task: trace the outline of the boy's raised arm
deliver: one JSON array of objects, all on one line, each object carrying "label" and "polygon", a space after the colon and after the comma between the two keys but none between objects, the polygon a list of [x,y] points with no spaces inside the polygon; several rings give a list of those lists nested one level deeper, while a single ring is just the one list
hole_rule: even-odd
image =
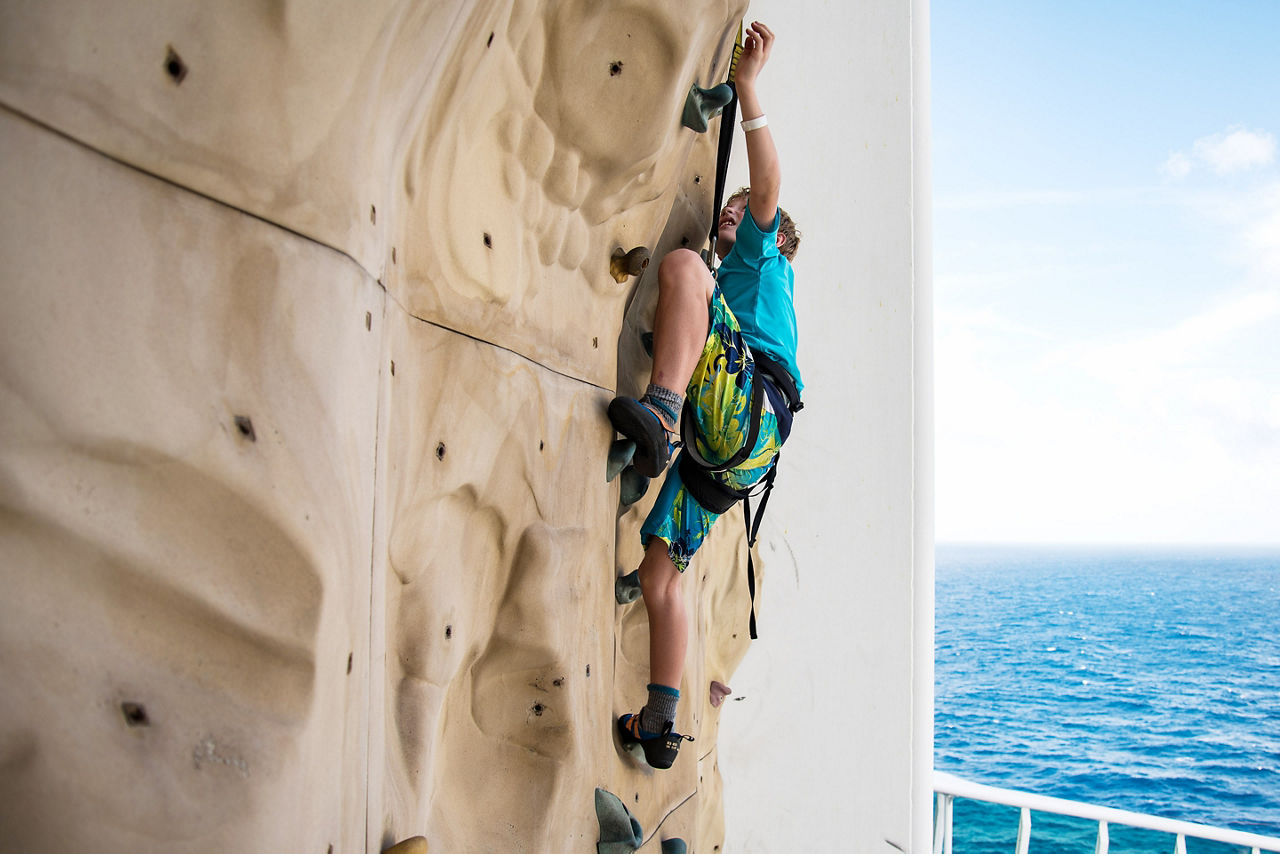
[{"label": "boy's raised arm", "polygon": [[[781,171],[779,158],[770,130],[766,124],[745,132],[750,180],[749,210],[757,224],[766,229],[773,224],[778,204],[781,182]],[[757,20],[746,29],[744,48],[738,62],[735,81],[743,122],[746,127],[752,127],[751,121],[765,116],[756,91],[756,79],[767,61],[774,41],[774,33]]]}]

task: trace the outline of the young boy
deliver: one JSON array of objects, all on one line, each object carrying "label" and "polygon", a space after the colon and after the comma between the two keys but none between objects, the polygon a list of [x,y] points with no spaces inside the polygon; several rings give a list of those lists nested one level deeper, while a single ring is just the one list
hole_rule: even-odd
[{"label": "young boy", "polygon": [[[766,383],[753,354],[765,355],[788,371],[797,388],[802,387],[796,360],[797,339],[791,262],[800,239],[788,215],[777,207],[782,175],[778,155],[756,92],[756,81],[771,52],[775,34],[757,21],[748,28],[736,73],[737,92],[742,111],[751,186],[732,195],[719,217],[715,253],[723,260],[714,276],[698,254],[685,248],[667,254],[660,265],[651,382],[641,399],[615,398],[608,411],[616,430],[637,443],[634,464],[639,473],[655,478],[669,463],[686,392],[696,414],[697,451],[712,464],[726,462],[744,445],[750,430],[751,398],[756,383],[764,382],[767,392],[756,442],[739,465],[711,476],[726,486],[741,491],[765,476],[790,428],[788,402],[771,381]],[[624,747],[641,749],[650,767],[670,768],[685,737],[673,731],[688,634],[687,614],[681,588],[681,575],[719,515],[704,508],[688,491],[676,466],[672,466],[641,532],[646,552],[638,571],[650,628],[650,697],[640,713],[623,715],[616,724]]]}]

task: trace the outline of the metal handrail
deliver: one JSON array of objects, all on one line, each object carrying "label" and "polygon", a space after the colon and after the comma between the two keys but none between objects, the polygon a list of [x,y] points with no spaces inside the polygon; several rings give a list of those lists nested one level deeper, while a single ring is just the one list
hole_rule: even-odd
[{"label": "metal handrail", "polygon": [[1032,810],[1081,818],[1099,822],[1095,854],[1107,854],[1109,845],[1108,824],[1115,824],[1175,834],[1175,854],[1185,854],[1186,836],[1248,847],[1255,854],[1265,851],[1280,852],[1280,838],[1176,820],[975,783],[944,772],[935,771],[933,779],[937,802],[934,830],[933,854],[952,854],[952,800],[957,797],[1011,806],[1021,809],[1015,854],[1028,854]]}]

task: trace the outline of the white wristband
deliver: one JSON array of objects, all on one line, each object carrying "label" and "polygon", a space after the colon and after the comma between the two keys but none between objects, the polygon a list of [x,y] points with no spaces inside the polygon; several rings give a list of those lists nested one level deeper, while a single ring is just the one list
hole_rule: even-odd
[{"label": "white wristband", "polygon": [[740,124],[744,132],[750,132],[766,126],[768,123],[767,118],[764,114],[759,117],[747,120],[743,120]]}]

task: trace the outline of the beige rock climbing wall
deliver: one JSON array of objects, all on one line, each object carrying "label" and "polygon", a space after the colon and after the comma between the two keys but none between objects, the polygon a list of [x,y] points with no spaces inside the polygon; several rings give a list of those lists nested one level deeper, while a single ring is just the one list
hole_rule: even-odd
[{"label": "beige rock climbing wall", "polygon": [[18,850],[371,852],[418,834],[436,851],[594,851],[593,788],[614,791],[643,823],[648,851],[675,835],[712,852],[724,836],[710,679],[727,680],[746,650],[741,531],[721,525],[686,583],[696,620],[679,727],[698,738],[665,775],[639,769],[614,746],[612,720],[642,702],[647,649],[643,607],[613,604],[613,579],[636,565],[642,504],[619,514],[617,486],[603,479],[610,431],[603,409],[616,390],[634,391],[648,367],[637,339],[652,312],[655,269],[619,285],[607,270],[615,248],[699,246],[712,200],[714,141],[678,125],[687,88],[722,80],[743,1],[678,3],[371,2],[167,3],[0,2],[0,128],[5,308],[0,320],[0,639],[0,838]]},{"label": "beige rock climbing wall", "polygon": [[0,604],[4,688],[0,719],[0,822],[9,850],[288,850],[302,837],[312,850],[361,848],[365,806],[355,782],[367,773],[370,574],[380,343],[385,296],[364,270],[339,253],[119,163],[8,110],[0,114],[5,300],[0,341],[3,382],[0,409],[0,536],[6,593]]}]

